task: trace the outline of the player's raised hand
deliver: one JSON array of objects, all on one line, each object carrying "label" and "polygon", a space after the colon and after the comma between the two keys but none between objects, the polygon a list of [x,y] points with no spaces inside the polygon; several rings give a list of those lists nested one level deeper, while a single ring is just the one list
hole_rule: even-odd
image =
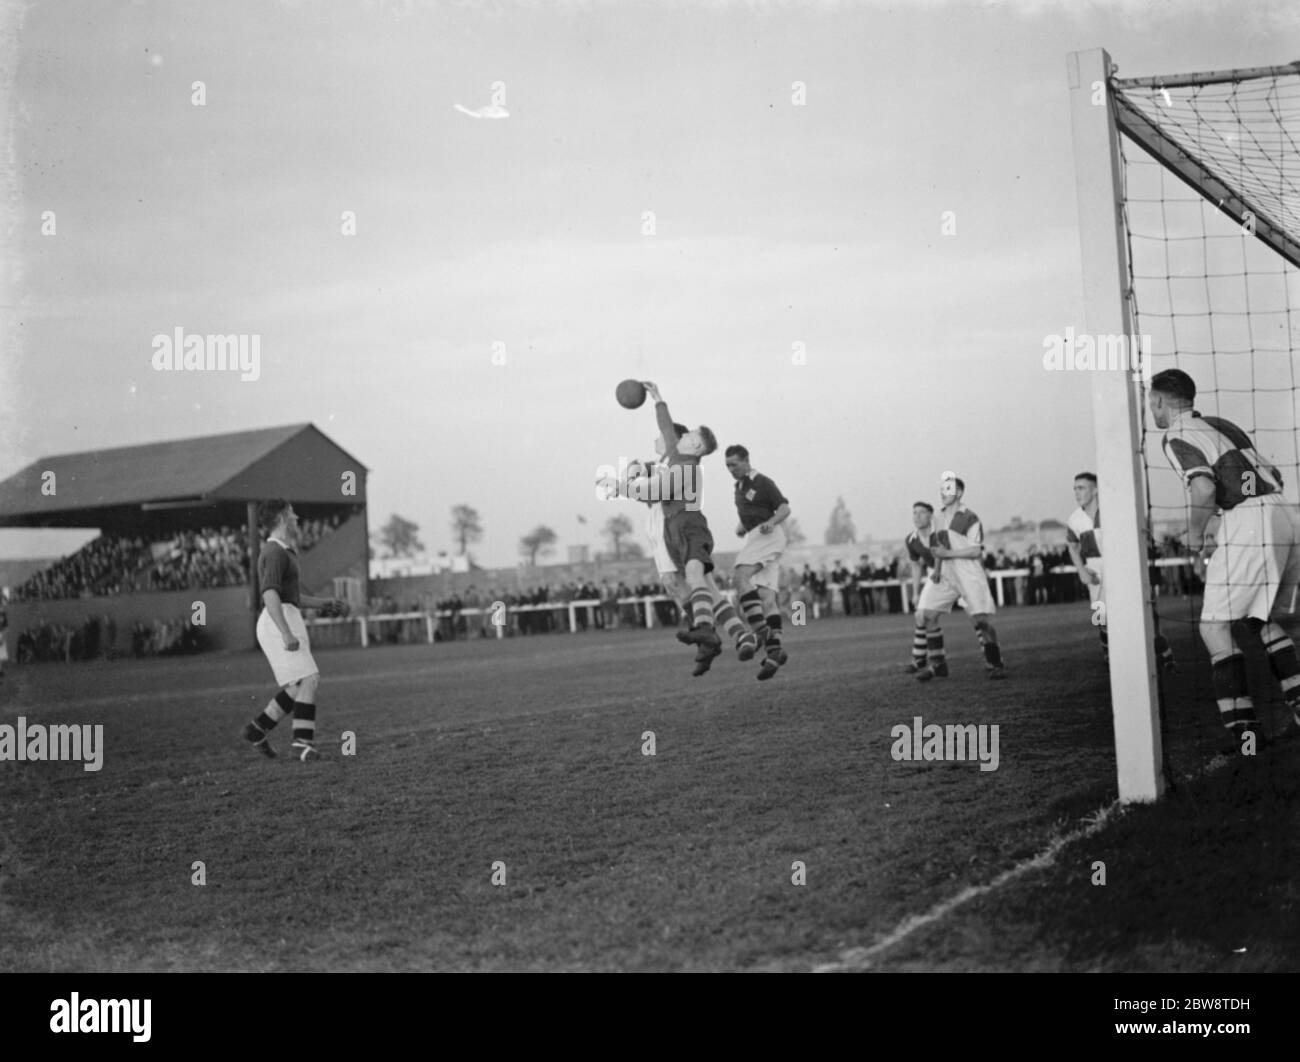
[{"label": "player's raised hand", "polygon": [[662,400],[659,390],[653,382],[647,381],[642,381],[648,395],[652,400],[657,403]]}]

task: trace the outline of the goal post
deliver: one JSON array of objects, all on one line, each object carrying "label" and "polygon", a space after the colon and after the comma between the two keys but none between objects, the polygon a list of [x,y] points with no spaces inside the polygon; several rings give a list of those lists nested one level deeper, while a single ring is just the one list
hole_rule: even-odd
[{"label": "goal post", "polygon": [[[1150,532],[1147,521],[1138,381],[1141,363],[1136,367],[1090,372],[1104,561],[1105,613],[1109,634],[1109,675],[1120,801],[1153,802],[1164,793],[1164,777],[1154,643],[1155,629],[1148,572]],[[1119,131],[1110,97],[1111,59],[1103,49],[1069,54],[1068,68],[1082,263],[1084,336],[1121,338],[1131,348],[1134,331],[1127,295],[1129,273],[1123,216],[1123,185],[1118,143]]]},{"label": "goal post", "polygon": [[[1171,733],[1164,732],[1153,639],[1160,625],[1180,622],[1165,606],[1157,617],[1147,555],[1162,529],[1167,547],[1178,555],[1187,529],[1185,485],[1160,452],[1161,433],[1146,421],[1146,389],[1156,368],[1186,370],[1196,386],[1196,413],[1222,418],[1246,433],[1262,460],[1277,466],[1286,502],[1294,506],[1300,471],[1300,367],[1294,351],[1300,335],[1300,63],[1159,77],[1119,78],[1106,50],[1071,53],[1067,61],[1080,232],[1084,326],[1078,344],[1089,343],[1088,356],[1066,366],[1091,370],[1110,652],[1110,681],[1121,801],[1158,800],[1170,772]],[[1222,725],[1232,725],[1231,701],[1202,683],[1194,699],[1219,700]],[[1116,349],[1136,355],[1105,366],[1100,351]],[[1184,584],[1190,596],[1184,631],[1196,627],[1199,613],[1189,605],[1194,585]]]}]

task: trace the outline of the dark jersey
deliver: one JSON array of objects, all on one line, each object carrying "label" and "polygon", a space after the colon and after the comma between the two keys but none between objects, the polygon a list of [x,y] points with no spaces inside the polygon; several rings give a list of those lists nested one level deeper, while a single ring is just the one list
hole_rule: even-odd
[{"label": "dark jersey", "polygon": [[260,589],[263,593],[268,590],[275,590],[279,595],[283,603],[301,607],[299,566],[296,556],[277,542],[268,541],[263,546],[258,559],[258,573]]},{"label": "dark jersey", "polygon": [[933,569],[935,565],[935,559],[928,543],[922,540],[920,534],[915,530],[906,535],[905,544],[909,558],[914,562],[919,563],[928,569]]},{"label": "dark jersey", "polygon": [[780,506],[789,502],[770,478],[762,474],[753,471],[735,482],[735,501],[741,525],[747,532],[769,521]]}]

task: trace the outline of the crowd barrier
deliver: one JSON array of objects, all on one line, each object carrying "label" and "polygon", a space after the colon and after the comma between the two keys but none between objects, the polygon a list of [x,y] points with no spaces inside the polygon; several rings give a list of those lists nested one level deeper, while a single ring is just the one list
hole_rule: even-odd
[{"label": "crowd barrier", "polygon": [[[326,628],[353,624],[358,625],[360,646],[368,646],[372,637],[371,626],[395,622],[423,623],[426,642],[433,643],[442,621],[486,617],[497,638],[504,638],[514,616],[529,613],[567,613],[568,631],[574,633],[594,625],[594,613],[604,605],[600,599],[576,599],[571,601],[509,606],[499,603],[456,610],[444,609],[355,615],[341,618],[319,618],[308,621],[309,628]],[[862,590],[900,590],[904,612],[913,612],[911,580],[891,579],[860,581],[850,584],[827,584],[830,600],[847,588]],[[669,595],[656,595],[619,598],[615,603],[619,608],[631,606],[643,612],[645,628],[658,626],[654,605],[674,601]],[[1006,604],[1005,583],[1007,579],[1029,578],[1032,574],[1028,568],[989,570],[986,575],[994,582],[995,599],[1000,607]],[[1189,558],[1164,558],[1153,562],[1158,567],[1180,567],[1190,565]],[[1053,567],[1046,575],[1078,574],[1074,565]],[[815,601],[808,606],[813,618],[821,618],[822,610],[819,603]],[[588,612],[587,626],[579,624],[578,609]]]}]

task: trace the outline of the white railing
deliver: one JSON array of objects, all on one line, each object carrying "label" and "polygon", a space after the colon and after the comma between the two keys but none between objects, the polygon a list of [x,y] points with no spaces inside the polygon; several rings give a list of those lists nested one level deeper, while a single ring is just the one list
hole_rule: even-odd
[{"label": "white railing", "polygon": [[[371,636],[371,626],[394,621],[423,621],[427,643],[435,642],[435,633],[440,620],[487,616],[504,622],[490,622],[498,639],[505,637],[505,630],[519,614],[567,612],[569,633],[576,633],[579,629],[577,609],[586,609],[590,616],[605,603],[598,599],[577,599],[571,601],[524,605],[472,607],[457,610],[443,609],[388,613],[360,614],[342,618],[319,618],[308,621],[308,625],[325,627],[346,624],[359,624],[360,645],[368,646]],[[827,588],[832,604],[827,614],[834,614],[834,595],[847,587],[874,590],[900,589],[904,612],[912,612],[914,607],[911,597],[911,580],[888,579],[858,581],[849,584],[828,583]],[[621,598],[614,603],[619,607],[632,606],[642,609],[646,628],[656,627],[655,604],[675,601],[670,596],[659,594],[650,596]],[[1028,568],[986,570],[987,577],[994,582],[996,601],[999,606],[1005,606],[1005,579],[1028,578],[1032,574]],[[1182,567],[1191,564],[1189,557],[1160,558],[1153,563],[1159,567]],[[1045,575],[1077,574],[1077,570],[1072,564],[1049,569]],[[812,618],[821,618],[820,602],[811,602]],[[727,591],[728,596],[734,599],[734,591]]]}]

